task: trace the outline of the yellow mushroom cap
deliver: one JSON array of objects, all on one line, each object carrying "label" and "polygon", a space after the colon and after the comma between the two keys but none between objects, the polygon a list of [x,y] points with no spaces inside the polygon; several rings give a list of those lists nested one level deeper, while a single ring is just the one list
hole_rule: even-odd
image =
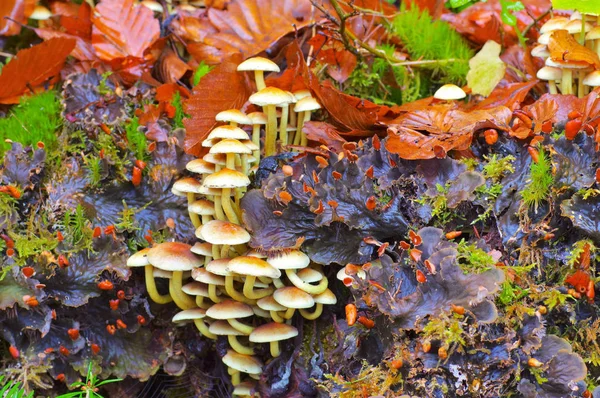
[{"label": "yellow mushroom cap", "polygon": [[259,359],[253,356],[248,355],[240,354],[232,350],[229,350],[222,360],[225,365],[235,370],[246,373],[251,374],[259,374],[262,372],[262,368],[263,364]]},{"label": "yellow mushroom cap", "polygon": [[209,297],[208,288],[209,287],[205,284],[200,282],[191,282],[182,286],[182,291],[187,294],[194,296],[196,296]]},{"label": "yellow mushroom cap", "polygon": [[282,253],[274,257],[268,258],[267,262],[276,268],[281,269],[301,269],[306,267],[309,265],[310,261],[309,257],[305,254],[299,250],[291,250],[291,251]]},{"label": "yellow mushroom cap", "polygon": [[225,286],[225,278],[222,276],[214,274],[208,271],[204,268],[197,268],[192,271],[191,275],[194,280],[200,282],[207,284],[219,286]]},{"label": "yellow mushroom cap", "polygon": [[245,174],[238,171],[226,168],[224,168],[219,171],[209,175],[205,177],[203,184],[205,187],[212,188],[234,188],[245,187],[250,185],[250,180]]},{"label": "yellow mushroom cap", "polygon": [[237,336],[243,336],[244,334],[239,331],[231,326],[227,321],[223,320],[217,320],[211,324],[209,328],[209,332],[214,333],[212,334],[223,336],[230,336],[228,335]]},{"label": "yellow mushroom cap", "polygon": [[288,308],[276,302],[272,295],[259,299],[257,302],[257,306],[262,309],[268,311],[284,311]]},{"label": "yellow mushroom cap", "polygon": [[150,263],[148,259],[148,253],[150,249],[151,248],[145,248],[135,253],[131,256],[128,258],[126,266],[131,267],[140,267],[145,266],[150,264]]},{"label": "yellow mushroom cap", "polygon": [[208,153],[221,154],[233,153],[238,154],[251,154],[252,152],[249,148],[237,139],[224,139],[219,142],[213,145]]},{"label": "yellow mushroom cap", "polygon": [[206,315],[213,319],[225,320],[230,319],[243,318],[248,317],[254,315],[254,313],[249,305],[239,302],[232,300],[225,300],[221,302],[213,305],[206,311]]},{"label": "yellow mushroom cap", "polygon": [[188,210],[193,213],[201,215],[207,215],[211,216],[215,214],[214,203],[205,199],[201,199],[195,201],[188,205]]},{"label": "yellow mushroom cap", "polygon": [[248,114],[248,117],[250,117],[253,125],[265,125],[267,122],[267,115],[262,112],[253,112]]},{"label": "yellow mushroom cap", "polygon": [[167,242],[156,245],[148,251],[148,261],[156,268],[157,268],[169,271],[187,271],[192,270],[203,265],[203,261],[195,254],[191,252],[191,246],[187,244],[178,242]]},{"label": "yellow mushroom cap", "polygon": [[276,302],[283,306],[288,308],[299,309],[308,308],[312,307],[315,303],[313,297],[309,294],[302,290],[294,286],[278,288],[274,293],[273,296]]},{"label": "yellow mushroom cap", "polygon": [[434,98],[442,100],[456,100],[461,99],[466,97],[466,93],[459,87],[453,84],[446,84],[439,88],[434,94]]},{"label": "yellow mushroom cap", "polygon": [[298,330],[293,326],[282,323],[272,322],[258,327],[250,334],[249,338],[250,342],[259,343],[266,343],[290,339],[298,335]]},{"label": "yellow mushroom cap", "polygon": [[194,159],[186,164],[186,169],[191,172],[199,174],[206,174],[213,173],[215,170],[214,164],[208,162],[202,159]]},{"label": "yellow mushroom cap", "polygon": [[260,106],[276,105],[280,104],[284,102],[292,102],[292,95],[285,91],[275,87],[266,87],[258,92],[251,95],[249,99],[250,103]]},{"label": "yellow mushroom cap", "polygon": [[196,236],[212,244],[223,245],[223,244],[230,245],[236,245],[246,243],[250,240],[250,234],[243,228],[238,225],[229,222],[218,220],[211,220],[211,221],[203,225],[196,230]]},{"label": "yellow mushroom cap", "polygon": [[192,320],[199,319],[206,317],[206,310],[199,308],[195,308],[191,309],[185,310],[179,312],[172,318],[172,322],[176,323],[179,322]]},{"label": "yellow mushroom cap", "polygon": [[297,276],[303,281],[307,283],[313,283],[321,281],[323,279],[324,275],[320,272],[312,268],[306,268],[302,269],[297,272]]},{"label": "yellow mushroom cap", "polygon": [[228,269],[228,264],[231,259],[229,258],[222,258],[220,259],[212,260],[207,264],[206,269],[209,272],[216,275],[225,276],[229,276],[234,274]]},{"label": "yellow mushroom cap", "polygon": [[226,165],[226,155],[224,154],[218,153],[209,153],[203,156],[203,160],[216,165]]},{"label": "yellow mushroom cap", "polygon": [[564,27],[569,21],[569,19],[565,17],[555,17],[550,19],[545,23],[544,23],[540,29],[540,33],[542,34],[554,31],[555,30],[564,29]]},{"label": "yellow mushroom cap", "polygon": [[257,71],[276,72],[280,72],[280,68],[277,64],[270,60],[262,57],[253,57],[244,61],[237,66],[237,71]]},{"label": "yellow mushroom cap", "polygon": [[206,139],[208,140],[219,139],[229,139],[244,140],[249,139],[248,134],[241,128],[229,125],[225,125],[223,126],[219,126],[213,129],[209,134]]},{"label": "yellow mushroom cap", "polygon": [[232,122],[241,124],[248,125],[252,124],[252,120],[243,112],[237,109],[230,109],[228,110],[222,111],[217,114],[215,118],[216,121],[225,122]]},{"label": "yellow mushroom cap", "polygon": [[175,181],[172,188],[179,192],[188,193],[198,193],[199,189],[202,185],[196,178],[188,177]]},{"label": "yellow mushroom cap", "polygon": [[330,305],[336,304],[337,302],[337,298],[333,292],[329,289],[326,289],[325,291],[317,295],[313,296],[315,303]]},{"label": "yellow mushroom cap", "polygon": [[230,260],[227,267],[230,271],[238,274],[258,277],[279,278],[281,275],[281,271],[260,258],[249,256],[239,256]]},{"label": "yellow mushroom cap", "polygon": [[246,381],[241,383],[234,386],[234,389],[232,393],[233,396],[254,396],[252,392],[255,388],[255,383],[250,381]]},{"label": "yellow mushroom cap", "polygon": [[294,109],[295,113],[296,112],[312,111],[323,108],[321,106],[315,98],[307,96],[301,99],[295,104]]}]

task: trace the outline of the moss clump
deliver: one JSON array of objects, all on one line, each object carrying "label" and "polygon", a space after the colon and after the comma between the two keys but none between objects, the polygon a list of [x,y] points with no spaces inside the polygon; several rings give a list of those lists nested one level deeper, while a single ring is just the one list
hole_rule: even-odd
[{"label": "moss clump", "polygon": [[61,124],[60,112],[61,108],[60,103],[55,91],[48,91],[29,97],[23,97],[22,102],[17,106],[11,109],[6,118],[0,119],[0,157],[2,157],[6,151],[10,149],[10,144],[4,141],[8,139],[12,141],[21,143],[25,146],[35,145],[38,142],[43,142],[49,150],[55,149],[57,145],[57,138],[56,131]]},{"label": "moss clump", "polygon": [[530,168],[530,178],[526,187],[521,192],[524,204],[528,207],[534,206],[536,211],[541,201],[546,200],[549,194],[553,182],[552,165],[548,154],[542,149],[540,149],[537,162],[532,162]]},{"label": "moss clump", "polygon": [[462,36],[452,29],[448,23],[440,20],[434,21],[427,12],[421,12],[417,6],[409,9],[404,4],[392,23],[392,31],[402,41],[404,48],[410,55],[412,60],[451,60],[446,63],[438,63],[433,66],[435,75],[445,76],[447,82],[458,84],[464,84],[469,67],[468,60],[473,57],[474,53]]},{"label": "moss clump", "polygon": [[467,244],[463,238],[457,247],[458,254],[457,261],[465,274],[474,273],[481,273],[490,269],[495,263],[494,258],[484,250],[479,248],[474,244]]},{"label": "moss clump", "polygon": [[145,160],[148,158],[147,149],[147,140],[145,134],[138,130],[139,126],[139,120],[137,117],[133,117],[125,126],[126,136],[128,142],[128,146],[130,150],[134,153],[137,159],[141,160]]}]

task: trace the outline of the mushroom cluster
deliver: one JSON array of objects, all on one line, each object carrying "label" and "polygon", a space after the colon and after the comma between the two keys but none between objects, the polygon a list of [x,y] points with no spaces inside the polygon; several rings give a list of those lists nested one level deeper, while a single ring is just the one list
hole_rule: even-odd
[{"label": "mushroom cluster", "polygon": [[538,45],[532,49],[531,55],[545,60],[545,66],[537,72],[537,78],[548,82],[550,94],[574,94],[581,98],[594,88],[600,86],[600,31],[597,17],[586,16],[576,12],[572,14],[570,18],[558,16],[550,19],[539,29],[541,34],[538,40]]},{"label": "mushroom cluster", "polygon": [[[306,139],[301,133],[295,134],[310,117],[310,112],[320,107],[307,91],[294,94],[275,88],[265,86],[263,72],[278,71],[277,65],[263,58],[253,58],[239,65],[239,71],[254,70],[259,91],[250,98],[251,103],[262,106],[266,113],[256,112],[247,115],[239,110],[226,110],[216,115],[216,121],[225,123],[213,129],[201,145],[210,149],[203,158],[190,161],[185,167],[193,176],[180,179],[172,187],[173,193],[187,198],[189,216],[196,230],[195,235],[200,240],[192,246],[184,243],[172,242],[161,243],[133,254],[128,261],[128,267],[145,267],[146,285],[150,299],[159,304],[173,303],[182,310],[172,318],[175,323],[192,322],[203,336],[215,340],[220,336],[226,337],[230,348],[222,360],[227,367],[234,387],[234,395],[251,396],[252,389],[262,370],[263,362],[259,359],[257,345],[268,344],[271,357],[280,356],[279,342],[298,336],[298,330],[291,324],[295,312],[312,321],[321,315],[324,305],[337,303],[336,297],[328,288],[328,281],[319,265],[311,264],[308,256],[298,249],[270,256],[247,248],[251,236],[241,225],[240,200],[250,183],[249,173],[260,157],[261,126],[266,125],[264,152],[267,156],[275,153],[277,132],[282,146],[294,143],[306,144]],[[159,293],[154,279],[160,277],[169,279],[169,293]],[[290,118],[289,106],[295,103],[294,110]],[[239,126],[248,126],[251,136],[244,130]],[[281,108],[280,119],[276,114],[277,108]],[[242,381],[242,374],[248,374],[247,380]]]}]

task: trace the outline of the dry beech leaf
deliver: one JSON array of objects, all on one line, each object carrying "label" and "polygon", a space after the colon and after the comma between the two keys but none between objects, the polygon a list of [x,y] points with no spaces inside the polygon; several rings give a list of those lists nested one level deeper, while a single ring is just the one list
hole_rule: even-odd
[{"label": "dry beech leaf", "polygon": [[505,131],[510,129],[508,125],[512,117],[512,112],[507,108],[503,106],[485,110],[464,111],[445,106],[433,106],[427,109],[404,114],[389,125],[386,147],[390,152],[395,153],[405,159],[431,159],[435,157],[442,157],[451,150],[465,150],[469,148],[474,133],[479,130],[492,128]]},{"label": "dry beech leaf", "polygon": [[80,37],[54,30],[45,28],[37,28],[33,30],[40,37],[45,40],[49,40],[54,38],[75,40],[76,44],[71,53],[73,57],[80,61],[90,61],[97,60],[97,56],[93,46],[90,42],[85,40]]},{"label": "dry beech leaf", "polygon": [[198,41],[188,45],[188,50],[197,61],[203,60],[211,64],[215,64],[235,53],[241,53],[244,59],[257,54],[267,49],[285,35],[311,23],[311,3],[307,0],[236,0],[231,2],[226,10],[209,9],[207,13],[210,24],[200,24],[194,34]]},{"label": "dry beech leaf", "polygon": [[600,59],[596,53],[581,45],[565,30],[557,30],[551,34],[548,46],[550,52],[550,56],[553,61],[560,62],[567,62],[586,65],[592,65],[597,68],[600,67]]},{"label": "dry beech leaf", "polygon": [[21,31],[21,27],[19,24],[12,21],[10,19],[24,24],[27,22],[27,18],[33,11],[37,2],[36,0],[0,0],[0,36],[10,36],[19,34]]},{"label": "dry beech leaf", "polygon": [[237,72],[237,66],[241,61],[241,57],[237,56],[221,63],[208,74],[202,78],[198,86],[194,87],[191,98],[185,101],[185,112],[191,116],[183,121],[186,128],[186,134],[184,147],[186,152],[198,156],[202,150],[201,143],[216,124],[215,115],[225,109],[241,108],[247,100],[251,93],[250,84],[245,73]]},{"label": "dry beech leaf", "polygon": [[118,58],[125,58],[129,56],[143,58],[145,49],[151,45],[160,35],[159,21],[155,19],[151,10],[143,6],[134,4],[133,0],[102,0],[96,7],[92,19],[93,26],[92,37],[92,43],[100,59],[108,62]]},{"label": "dry beech leaf", "polygon": [[489,96],[498,83],[502,80],[506,70],[506,64],[499,58],[502,47],[494,41],[489,40],[483,47],[469,62],[469,71],[466,78],[468,85],[472,90],[472,94],[478,94],[486,97]]},{"label": "dry beech leaf", "polygon": [[19,51],[16,55],[2,70],[0,77],[0,103],[19,103],[19,96],[43,84],[52,77],[59,74],[66,59],[75,46],[75,40],[63,38],[54,38],[27,49]]}]

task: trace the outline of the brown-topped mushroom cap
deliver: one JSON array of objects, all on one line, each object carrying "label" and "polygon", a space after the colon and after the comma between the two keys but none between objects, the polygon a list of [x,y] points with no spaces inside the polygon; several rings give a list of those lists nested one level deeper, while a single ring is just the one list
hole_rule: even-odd
[{"label": "brown-topped mushroom cap", "polygon": [[231,259],[227,258],[220,258],[222,259],[213,260],[208,263],[206,267],[207,271],[216,275],[225,276],[229,276],[234,274],[228,269],[228,264]]},{"label": "brown-topped mushroom cap", "polygon": [[172,322],[176,323],[177,322],[187,321],[191,320],[200,319],[206,317],[206,310],[199,308],[190,309],[178,312],[172,319]]},{"label": "brown-topped mushroom cap", "polygon": [[258,307],[264,310],[269,311],[284,311],[288,308],[276,302],[273,296],[268,296],[258,300],[257,303]]},{"label": "brown-topped mushroom cap", "polygon": [[145,248],[135,253],[131,256],[128,259],[126,265],[129,267],[142,267],[150,264],[149,260],[148,259],[148,253],[150,249],[151,248]]},{"label": "brown-topped mushroom cap", "polygon": [[294,309],[309,308],[313,306],[315,302],[312,296],[304,291],[296,287],[285,287],[277,289],[274,293],[273,296],[276,302],[285,307]]},{"label": "brown-topped mushroom cap", "polygon": [[248,317],[254,315],[251,307],[247,304],[231,300],[225,300],[220,303],[214,304],[206,311],[206,315],[210,317],[210,318],[224,320],[230,319],[243,318]]},{"label": "brown-topped mushroom cap", "polygon": [[191,251],[191,246],[187,244],[178,242],[167,242],[156,245],[148,251],[148,260],[154,267],[169,271],[189,271],[194,269],[203,265],[203,260]]},{"label": "brown-topped mushroom cap", "polygon": [[186,169],[191,172],[199,174],[209,174],[214,172],[215,170],[214,164],[208,162],[202,159],[194,159],[186,164]]},{"label": "brown-topped mushroom cap", "polygon": [[228,269],[233,272],[242,275],[248,275],[258,277],[279,278],[281,275],[281,271],[260,258],[249,256],[240,256],[230,260],[227,266]]},{"label": "brown-topped mushroom cap", "polygon": [[276,268],[281,269],[300,269],[305,268],[309,265],[310,261],[309,257],[305,254],[299,250],[291,250],[291,251],[282,253],[276,256],[270,258],[266,261]]},{"label": "brown-topped mushroom cap", "polygon": [[198,228],[196,232],[196,236],[212,244],[223,245],[236,245],[246,243],[250,240],[250,235],[246,230],[238,225],[229,222],[218,220],[211,220],[211,221]]},{"label": "brown-topped mushroom cap", "polygon": [[294,326],[288,325],[284,323],[278,323],[272,322],[267,324],[259,326],[250,334],[249,339],[251,342],[258,343],[267,343],[277,341],[286,340],[298,336],[298,330]]},{"label": "brown-topped mushroom cap", "polygon": [[187,177],[176,181],[173,185],[173,189],[180,192],[188,193],[198,193],[199,189],[202,184],[196,179],[191,177]]},{"label": "brown-topped mushroom cap", "polygon": [[251,374],[260,374],[262,370],[263,363],[256,357],[242,354],[240,354],[230,349],[222,359],[224,364],[231,368],[240,372]]},{"label": "brown-topped mushroom cap", "polygon": [[208,287],[206,284],[199,282],[191,282],[184,285],[182,287],[182,291],[187,294],[194,296],[196,296],[209,297],[208,292]]},{"label": "brown-topped mushroom cap", "polygon": [[267,87],[251,95],[249,99],[250,103],[260,106],[276,105],[280,104],[284,102],[292,102],[293,100],[292,95],[289,93],[276,87]]},{"label": "brown-topped mushroom cap", "polygon": [[191,275],[193,279],[199,282],[219,286],[225,286],[225,278],[222,276],[214,274],[208,271],[204,268],[197,268],[192,271]]},{"label": "brown-topped mushroom cap", "polygon": [[214,203],[205,199],[201,199],[195,201],[188,205],[188,210],[196,214],[202,215],[206,215],[211,216],[215,214]]},{"label": "brown-topped mushroom cap", "polygon": [[277,64],[270,60],[262,57],[253,57],[244,61],[237,66],[237,71],[255,71],[276,72],[280,72],[280,68]]},{"label": "brown-topped mushroom cap", "polygon": [[229,125],[225,125],[223,126],[219,126],[213,129],[209,134],[206,139],[208,140],[219,139],[227,139],[244,140],[249,139],[248,134],[241,128]]},{"label": "brown-topped mushroom cap", "polygon": [[215,121],[226,122],[232,122],[247,125],[252,124],[252,120],[243,112],[237,109],[230,109],[223,111],[219,112],[215,117]]},{"label": "brown-topped mushroom cap", "polygon": [[[215,154],[225,154],[229,153],[240,154],[251,154],[251,150],[245,145],[237,139],[223,139],[211,147],[209,152]],[[248,139],[247,136],[244,140]]]},{"label": "brown-topped mushroom cap", "polygon": [[203,184],[205,187],[212,188],[236,188],[245,187],[250,185],[250,180],[245,174],[240,172],[236,170],[232,170],[227,168],[224,168],[219,171],[209,175],[205,177]]},{"label": "brown-topped mushroom cap", "polygon": [[227,336],[243,336],[244,334],[239,331],[231,326],[227,321],[223,320],[217,320],[210,325],[209,330],[212,333],[216,335]]}]

